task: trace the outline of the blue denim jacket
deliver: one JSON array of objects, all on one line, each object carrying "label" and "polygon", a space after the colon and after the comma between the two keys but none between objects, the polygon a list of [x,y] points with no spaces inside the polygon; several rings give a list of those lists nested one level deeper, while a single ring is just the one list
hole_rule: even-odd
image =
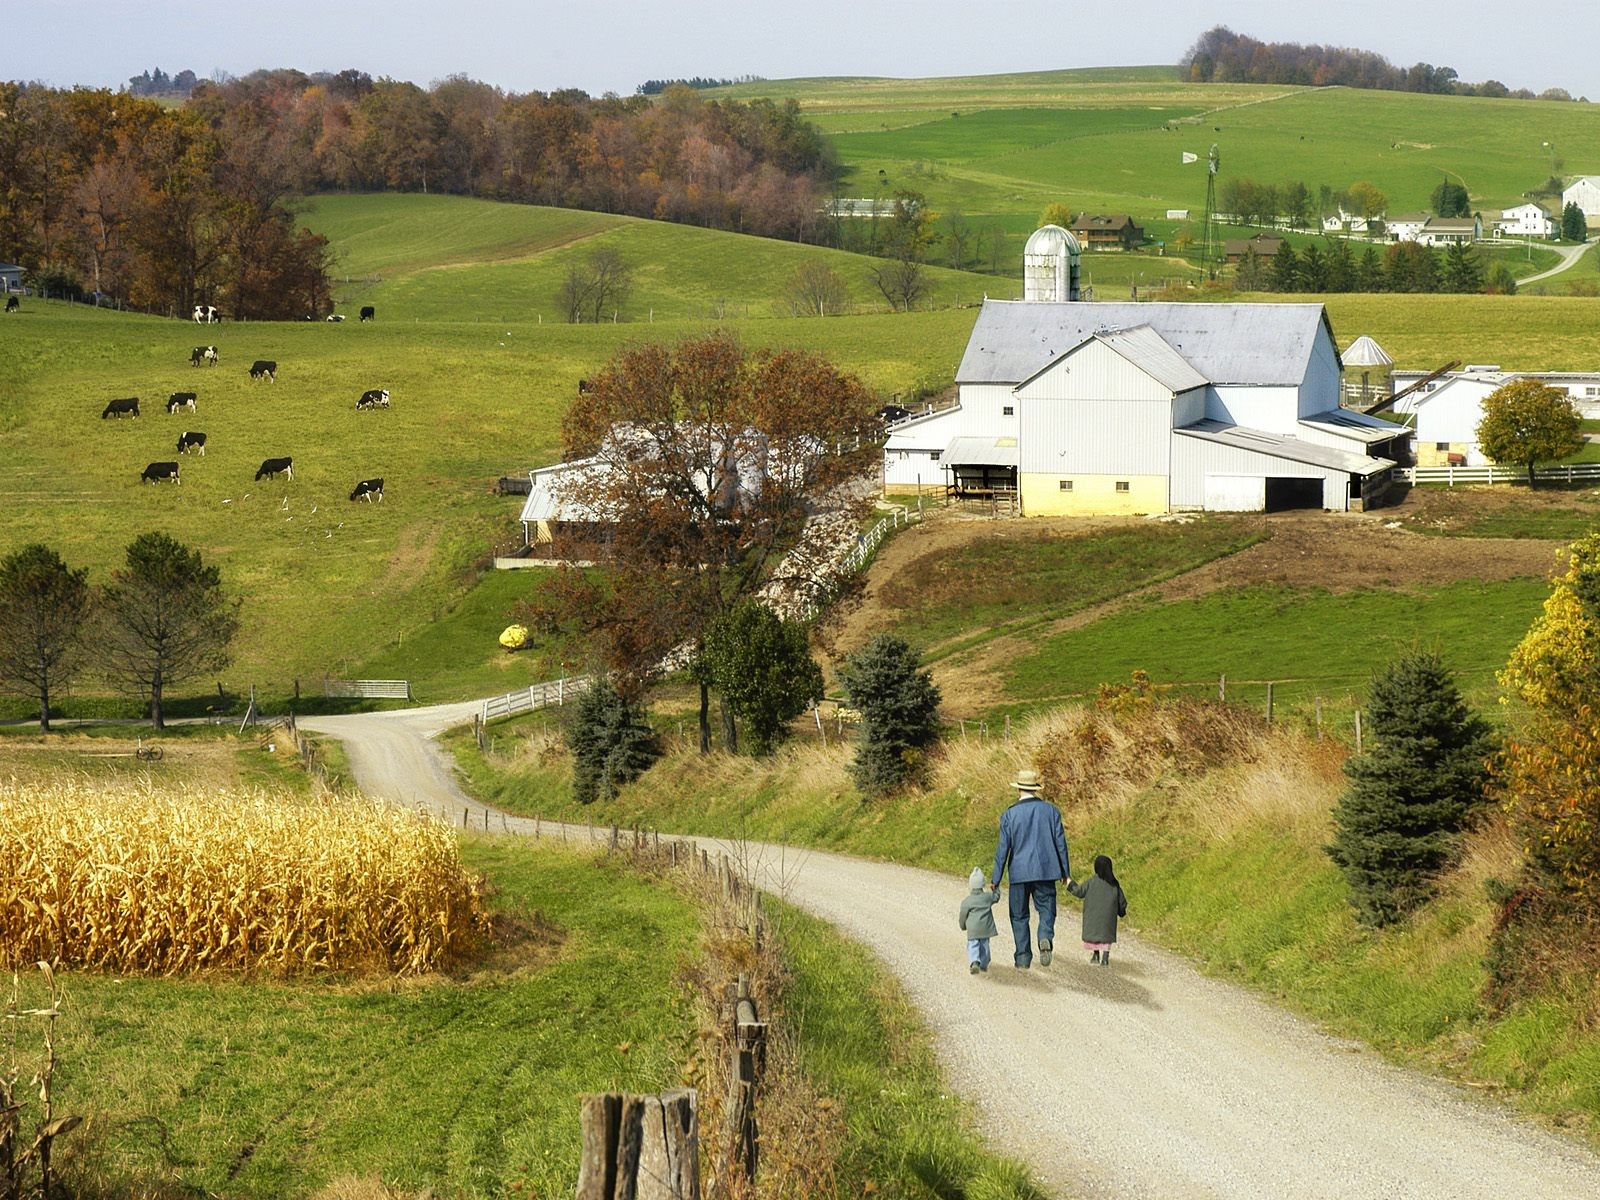
[{"label": "blue denim jacket", "polygon": [[1023,795],[1002,814],[992,882],[998,884],[1009,865],[1011,883],[1063,880],[1070,876],[1069,855],[1059,810],[1053,805],[1033,795]]}]

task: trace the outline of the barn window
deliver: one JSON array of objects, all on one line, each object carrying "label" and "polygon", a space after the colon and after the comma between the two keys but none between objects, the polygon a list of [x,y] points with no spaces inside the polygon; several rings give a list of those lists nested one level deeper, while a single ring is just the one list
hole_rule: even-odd
[{"label": "barn window", "polygon": [[1115,484],[1115,491],[1119,493],[1128,493],[1130,490],[1130,485],[1128,481],[1117,481]]},{"label": "barn window", "polygon": [[1059,481],[1059,490],[1063,492],[1071,492],[1073,489],[1073,481],[1069,479],[1063,479]]},{"label": "barn window", "polygon": [[1012,405],[1004,405],[1002,412],[1002,416],[1013,416],[1015,413],[1015,407]]},{"label": "barn window", "polygon": [[1435,449],[1438,451],[1448,451],[1450,447],[1450,442],[1435,442]]},{"label": "barn window", "polygon": [[943,451],[937,450],[930,452],[930,457],[933,462],[937,462],[941,460]]}]

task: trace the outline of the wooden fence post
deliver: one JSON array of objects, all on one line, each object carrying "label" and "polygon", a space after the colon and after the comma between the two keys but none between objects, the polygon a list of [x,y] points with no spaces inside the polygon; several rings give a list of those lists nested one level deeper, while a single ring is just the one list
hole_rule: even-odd
[{"label": "wooden fence post", "polygon": [[755,1004],[750,996],[748,976],[741,975],[735,1009],[735,1032],[729,1102],[730,1159],[736,1163],[748,1181],[755,1182],[759,1166],[759,1131],[756,1113],[756,1095],[765,1064],[767,1025],[759,1020]]},{"label": "wooden fence post", "polygon": [[1219,675],[1218,695],[1221,702],[1226,702],[1226,673]]},{"label": "wooden fence post", "polygon": [[1355,750],[1358,755],[1362,752],[1362,741],[1363,743],[1361,712],[1357,709],[1354,715]]},{"label": "wooden fence post", "polygon": [[1316,736],[1317,740],[1321,741],[1323,734],[1323,722],[1322,703],[1320,695],[1315,698],[1315,716]]},{"label": "wooden fence post", "polygon": [[577,1191],[578,1200],[699,1200],[698,1126],[697,1093],[690,1088],[653,1095],[602,1094],[581,1097],[580,1106],[582,1144]]},{"label": "wooden fence post", "polygon": [[1269,728],[1272,724],[1274,711],[1274,682],[1268,681],[1266,685],[1266,722]]}]

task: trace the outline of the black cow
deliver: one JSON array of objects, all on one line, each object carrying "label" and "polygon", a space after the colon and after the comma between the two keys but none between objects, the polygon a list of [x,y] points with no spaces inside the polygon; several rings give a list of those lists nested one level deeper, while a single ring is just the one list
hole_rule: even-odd
[{"label": "black cow", "polygon": [[578,394],[587,394],[590,390],[589,380],[585,379],[579,379],[577,387]]},{"label": "black cow", "polygon": [[176,451],[181,454],[197,450],[201,456],[205,456],[207,435],[203,432],[184,431],[177,440]]},{"label": "black cow", "polygon": [[385,389],[369,389],[363,393],[356,403],[356,409],[389,408],[389,392]]},{"label": "black cow", "polygon": [[352,502],[362,498],[371,503],[375,497],[377,501],[382,502],[383,498],[384,479],[381,477],[359,481],[349,498]]},{"label": "black cow", "polygon": [[216,365],[219,360],[218,348],[214,346],[194,347],[191,354],[191,366],[206,365]]},{"label": "black cow", "polygon": [[20,311],[20,302],[18,297],[14,296],[8,296],[5,306],[5,311],[7,314]]},{"label": "black cow", "polygon": [[112,416],[130,415],[134,418],[139,418],[139,401],[137,397],[121,399],[114,399],[109,401],[102,413],[102,420]]},{"label": "black cow", "polygon": [[165,480],[170,480],[181,485],[181,479],[179,473],[179,463],[175,461],[153,462],[147,465],[141,476],[141,482],[147,481],[153,484]]},{"label": "black cow", "polygon": [[897,404],[888,404],[876,411],[875,415],[886,424],[894,423],[903,420],[911,414],[909,410]]},{"label": "black cow", "polygon": [[282,457],[280,458],[268,458],[262,463],[255,476],[257,482],[263,478],[275,478],[277,474],[283,473],[292,481],[292,457]]},{"label": "black cow", "polygon": [[264,378],[271,382],[275,382],[276,362],[269,360],[256,360],[249,369],[250,378],[257,380]]},{"label": "black cow", "polygon": [[186,408],[192,412],[196,411],[197,396],[195,392],[178,392],[170,394],[167,404],[167,410],[169,415],[177,411],[181,408]]},{"label": "black cow", "polygon": [[375,306],[367,305],[361,307],[359,311],[359,320],[362,322],[375,319]]}]

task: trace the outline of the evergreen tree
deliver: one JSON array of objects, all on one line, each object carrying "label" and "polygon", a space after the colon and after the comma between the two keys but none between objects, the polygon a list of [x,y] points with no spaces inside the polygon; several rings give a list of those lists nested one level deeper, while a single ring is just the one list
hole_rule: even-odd
[{"label": "evergreen tree", "polygon": [[1447,218],[1470,215],[1470,198],[1465,186],[1445,178],[1432,194],[1431,201],[1435,215]]},{"label": "evergreen tree", "polygon": [[1431,652],[1414,652],[1401,657],[1372,682],[1367,710],[1372,746],[1344,766],[1351,784],[1334,809],[1335,834],[1328,851],[1349,882],[1351,902],[1363,924],[1380,926],[1396,922],[1431,896],[1433,877],[1450,861],[1460,831],[1484,795],[1486,760],[1493,748],[1487,724],[1466,705],[1443,662]]},{"label": "evergreen tree", "polygon": [[1284,240],[1271,261],[1271,289],[1278,292],[1295,292],[1299,286],[1299,259],[1290,243]]},{"label": "evergreen tree", "polygon": [[1301,253],[1298,274],[1300,290],[1308,293],[1317,294],[1328,290],[1328,267],[1325,257],[1315,244],[1308,244]]},{"label": "evergreen tree", "polygon": [[1563,240],[1582,243],[1587,237],[1587,226],[1585,214],[1575,202],[1569,202],[1563,207],[1560,225],[1560,232]]},{"label": "evergreen tree", "polygon": [[1269,283],[1268,264],[1263,263],[1260,256],[1254,246],[1247,246],[1240,258],[1235,277],[1235,286],[1241,292],[1257,292],[1267,290]]},{"label": "evergreen tree", "polygon": [[582,805],[613,798],[621,786],[641,776],[659,757],[658,744],[642,707],[630,703],[607,681],[598,681],[580,698],[567,731],[567,742],[574,759],[572,794]]},{"label": "evergreen tree", "polygon": [[1466,244],[1457,242],[1450,245],[1445,252],[1442,276],[1443,290],[1458,293],[1475,293],[1484,289],[1484,267],[1475,250]]},{"label": "evergreen tree", "polygon": [[860,730],[853,774],[859,789],[872,796],[892,791],[919,770],[925,750],[939,739],[938,708],[941,696],[929,673],[921,668],[918,654],[901,639],[881,633],[850,657],[839,671],[850,705],[860,713]]},{"label": "evergreen tree", "polygon": [[786,724],[823,695],[822,673],[811,656],[806,628],[798,622],[781,620],[765,604],[749,598],[717,618],[708,628],[698,668],[735,716],[743,721],[752,753],[768,755],[784,735]]},{"label": "evergreen tree", "polygon": [[1324,259],[1326,270],[1326,291],[1336,293],[1345,293],[1354,289],[1356,270],[1356,264],[1348,241],[1342,238],[1331,238]]},{"label": "evergreen tree", "polygon": [[1361,257],[1355,273],[1354,290],[1362,292],[1381,292],[1386,290],[1387,285],[1382,262],[1375,247],[1369,245]]}]

